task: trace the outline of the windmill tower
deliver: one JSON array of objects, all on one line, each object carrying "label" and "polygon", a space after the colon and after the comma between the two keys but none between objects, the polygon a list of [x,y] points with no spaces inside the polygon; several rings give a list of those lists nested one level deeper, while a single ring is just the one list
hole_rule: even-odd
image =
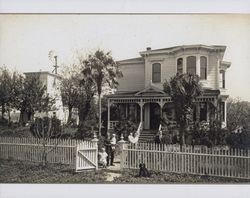
[{"label": "windmill tower", "polygon": [[59,74],[57,73],[58,71],[59,65],[58,67],[57,60],[58,56],[56,55],[55,51],[51,50],[50,52],[49,50],[49,55],[48,55],[50,60],[53,62],[54,60],[54,66],[53,64],[54,69],[53,69],[52,73]]}]

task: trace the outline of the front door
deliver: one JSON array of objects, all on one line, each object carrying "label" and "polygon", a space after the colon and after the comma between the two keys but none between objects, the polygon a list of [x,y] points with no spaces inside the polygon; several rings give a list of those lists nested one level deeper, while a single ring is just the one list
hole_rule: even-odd
[{"label": "front door", "polygon": [[160,120],[160,108],[158,104],[154,103],[150,103],[150,129],[154,129],[154,130],[159,128]]}]

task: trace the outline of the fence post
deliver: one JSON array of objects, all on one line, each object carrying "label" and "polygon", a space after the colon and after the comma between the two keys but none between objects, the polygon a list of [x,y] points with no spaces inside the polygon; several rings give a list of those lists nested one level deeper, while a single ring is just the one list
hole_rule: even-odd
[{"label": "fence post", "polygon": [[92,140],[91,140],[94,144],[95,149],[96,147],[96,161],[95,159],[96,163],[96,170],[98,170],[98,138],[97,140],[96,132],[94,132],[94,136]]},{"label": "fence post", "polygon": [[121,140],[117,143],[120,145],[121,154],[120,155],[120,169],[123,170],[124,166],[123,168],[124,162],[124,150],[126,142],[125,140],[124,142],[124,138],[122,133],[120,139]]}]

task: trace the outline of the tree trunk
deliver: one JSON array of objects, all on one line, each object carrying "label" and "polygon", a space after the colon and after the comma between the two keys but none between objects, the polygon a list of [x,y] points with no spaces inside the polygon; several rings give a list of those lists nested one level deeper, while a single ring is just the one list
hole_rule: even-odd
[{"label": "tree trunk", "polygon": [[42,157],[42,165],[44,168],[47,164],[47,157],[46,148],[46,144],[47,143],[43,142],[43,146]]},{"label": "tree trunk", "polygon": [[180,145],[182,151],[182,146],[185,145],[185,126],[181,125],[180,126],[180,137],[179,141],[180,139]]},{"label": "tree trunk", "polygon": [[8,112],[8,123],[10,124],[11,121],[10,110]]},{"label": "tree trunk", "polygon": [[67,107],[69,108],[69,112],[67,122],[68,125],[71,121],[72,119],[72,107],[71,106]]},{"label": "tree trunk", "polygon": [[102,124],[101,120],[102,122],[101,115],[101,96],[102,95],[98,94],[98,98],[99,108],[99,137],[101,137],[101,132]]},{"label": "tree trunk", "polygon": [[87,97],[87,101],[86,99],[85,104],[83,108],[82,105],[79,105],[78,109],[79,111],[79,126],[81,126],[83,124],[87,117],[91,108],[91,98],[93,97]]},{"label": "tree trunk", "polygon": [[23,127],[27,122],[28,118],[27,112],[21,110],[19,121],[19,125],[20,123]]},{"label": "tree trunk", "polygon": [[3,103],[2,105],[2,113],[1,111],[2,115],[2,119],[4,119],[5,107]]}]

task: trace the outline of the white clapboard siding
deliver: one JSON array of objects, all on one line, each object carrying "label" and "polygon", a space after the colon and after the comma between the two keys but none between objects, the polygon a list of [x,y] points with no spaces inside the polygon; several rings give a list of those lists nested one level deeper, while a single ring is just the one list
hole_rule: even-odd
[{"label": "white clapboard siding", "polygon": [[178,173],[185,173],[201,175],[220,176],[224,177],[241,178],[250,179],[250,152],[249,150],[222,148],[208,148],[204,146],[183,146],[181,151],[180,145],[161,145],[150,143],[139,143],[135,144],[124,145],[121,154],[121,167],[126,169],[138,169],[140,163],[145,163],[146,167],[150,170],[155,170]]},{"label": "white clapboard siding", "polygon": [[[11,159],[27,161],[38,162],[42,162],[42,153],[43,149],[42,140],[37,138],[22,138],[4,137],[0,137],[0,159]],[[84,142],[82,140],[58,139],[49,139],[46,144],[46,151],[48,151],[47,160],[50,163],[58,163],[71,165],[75,167],[75,163],[76,159],[75,157],[76,153],[76,148],[77,144]]]}]

